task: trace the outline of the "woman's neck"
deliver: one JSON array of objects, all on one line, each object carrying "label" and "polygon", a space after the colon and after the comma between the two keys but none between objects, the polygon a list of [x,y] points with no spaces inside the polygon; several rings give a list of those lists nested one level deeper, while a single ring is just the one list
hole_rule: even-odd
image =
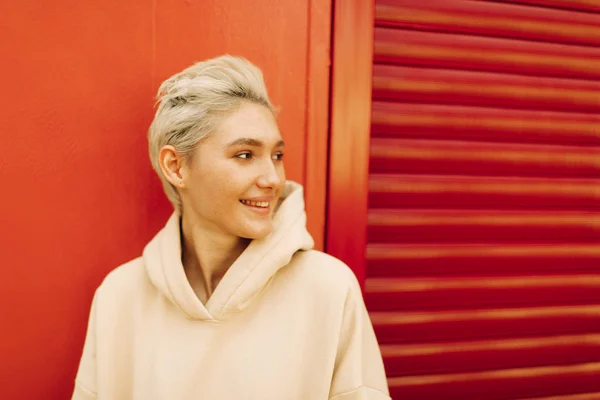
[{"label": "woman's neck", "polygon": [[181,225],[182,261],[187,278],[195,293],[202,302],[206,303],[222,278],[233,263],[247,247],[251,240],[244,239],[217,231],[192,220],[186,216],[182,216]]}]

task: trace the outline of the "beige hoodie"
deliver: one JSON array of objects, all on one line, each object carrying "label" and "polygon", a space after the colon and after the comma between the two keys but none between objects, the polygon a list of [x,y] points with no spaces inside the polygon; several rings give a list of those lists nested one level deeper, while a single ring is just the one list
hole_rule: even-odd
[{"label": "beige hoodie", "polygon": [[229,269],[205,305],[197,298],[187,280],[181,261],[179,217],[176,213],[144,249],[143,256],[121,266],[110,273],[96,291],[92,305],[86,340],[76,380],[73,399],[135,400],[289,400],[364,400],[384,400],[389,398],[381,355],[355,276],[342,261],[312,249],[313,242],[305,227],[306,220],[301,186],[289,181],[283,195],[284,200],[274,217],[274,231],[266,238],[253,241]]}]

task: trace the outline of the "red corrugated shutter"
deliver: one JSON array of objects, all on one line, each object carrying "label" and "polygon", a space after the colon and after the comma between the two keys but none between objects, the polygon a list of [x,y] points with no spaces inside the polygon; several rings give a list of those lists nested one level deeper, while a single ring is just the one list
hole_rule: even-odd
[{"label": "red corrugated shutter", "polygon": [[600,399],[600,2],[548,0],[500,2],[469,1],[377,0],[376,5],[367,259],[366,301],[382,348],[393,399],[522,399],[529,398]]}]

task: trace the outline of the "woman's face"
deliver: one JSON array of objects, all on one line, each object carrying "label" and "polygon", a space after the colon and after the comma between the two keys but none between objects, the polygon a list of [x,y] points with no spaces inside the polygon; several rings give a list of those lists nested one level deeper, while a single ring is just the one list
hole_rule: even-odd
[{"label": "woman's face", "polygon": [[274,117],[269,109],[261,105],[245,102],[238,110],[223,120],[215,132],[199,144],[190,162],[184,163],[181,171],[184,189],[180,191],[184,215],[190,213],[187,217],[193,216],[193,223],[229,235],[251,239],[261,238],[272,232],[272,215],[285,183],[285,174],[282,160],[284,145]]}]

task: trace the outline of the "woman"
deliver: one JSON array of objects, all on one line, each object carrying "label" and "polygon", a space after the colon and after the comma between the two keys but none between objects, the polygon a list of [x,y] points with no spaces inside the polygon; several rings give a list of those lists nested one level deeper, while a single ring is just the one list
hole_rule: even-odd
[{"label": "woman", "polygon": [[242,58],[224,56],[196,64],[166,80],[159,89],[159,104],[149,132],[150,159],[175,210],[163,229],[147,244],[142,256],[113,270],[98,288],[93,301],[86,340],[72,399],[139,400],[236,399],[276,400],[351,399],[389,399],[381,354],[354,275],[343,262],[313,249],[313,241],[306,229],[302,186],[285,179],[283,163],[284,147],[260,70]]}]

